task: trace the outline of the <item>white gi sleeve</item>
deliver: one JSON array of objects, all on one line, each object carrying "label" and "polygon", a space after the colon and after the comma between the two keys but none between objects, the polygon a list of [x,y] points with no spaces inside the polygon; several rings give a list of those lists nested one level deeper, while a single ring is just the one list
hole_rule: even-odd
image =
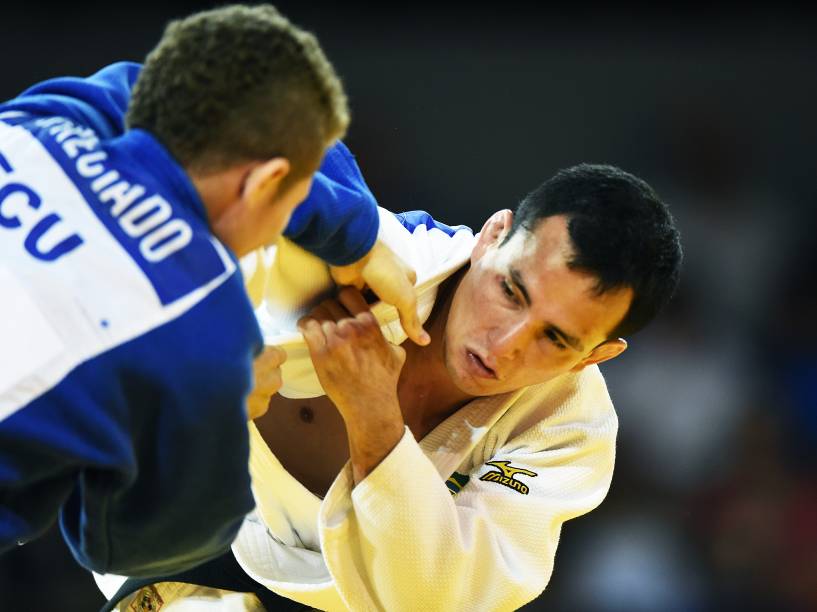
[{"label": "white gi sleeve", "polygon": [[439,473],[407,430],[395,449],[354,489],[349,465],[334,483],[322,505],[320,523],[322,551],[340,595],[351,610],[515,610],[540,594],[549,581],[562,523],[596,508],[606,495],[612,475],[617,423],[612,407],[603,418],[592,423],[545,419],[493,451],[483,464],[477,464],[462,489],[453,497]]}]

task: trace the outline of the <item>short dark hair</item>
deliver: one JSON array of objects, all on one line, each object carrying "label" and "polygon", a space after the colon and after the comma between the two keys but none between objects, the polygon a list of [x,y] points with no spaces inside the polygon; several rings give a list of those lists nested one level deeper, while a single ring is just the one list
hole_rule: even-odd
[{"label": "short dark hair", "polygon": [[669,301],[678,286],[682,256],[680,236],[668,207],[644,180],[611,165],[581,164],[560,171],[524,198],[517,208],[511,229],[505,241],[520,227],[532,232],[542,219],[562,214],[566,217],[574,254],[568,264],[571,268],[589,272],[597,278],[595,289],[598,295],[610,291],[630,287],[633,291],[633,298],[627,313],[609,334],[608,339],[632,335],[651,321]]},{"label": "short dark hair", "polygon": [[149,54],[134,89],[126,119],[128,127],[144,128],[157,137],[186,169],[204,173],[221,170],[240,162],[281,156],[291,160],[293,177],[305,176],[316,170],[327,144],[344,134],[349,122],[347,100],[337,75],[313,35],[294,26],[271,5],[234,5],[198,13],[169,23],[159,44]]}]

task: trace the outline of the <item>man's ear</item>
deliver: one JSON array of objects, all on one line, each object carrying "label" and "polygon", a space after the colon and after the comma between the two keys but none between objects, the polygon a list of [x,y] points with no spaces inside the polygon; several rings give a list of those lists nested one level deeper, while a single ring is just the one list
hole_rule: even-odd
[{"label": "man's ear", "polygon": [[242,198],[251,208],[268,202],[277,194],[285,177],[290,173],[291,167],[289,160],[282,157],[276,157],[253,166],[247,173],[242,184]]},{"label": "man's ear", "polygon": [[570,371],[577,372],[592,364],[598,364],[616,357],[625,351],[629,345],[622,337],[614,340],[608,340],[600,344],[593,349],[588,356],[583,359],[575,366]]},{"label": "man's ear", "polygon": [[513,220],[513,211],[506,209],[494,212],[484,224],[479,234],[477,242],[472,252],[472,263],[482,257],[489,247],[494,246],[498,246],[504,240],[511,228]]}]

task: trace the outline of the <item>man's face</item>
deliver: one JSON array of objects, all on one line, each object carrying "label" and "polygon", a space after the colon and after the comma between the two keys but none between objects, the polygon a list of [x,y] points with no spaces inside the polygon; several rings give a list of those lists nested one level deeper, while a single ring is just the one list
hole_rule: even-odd
[{"label": "man's face", "polygon": [[445,362],[449,375],[460,390],[475,396],[493,395],[543,382],[561,374],[615,356],[627,345],[605,342],[608,334],[624,317],[632,299],[632,292],[629,288],[596,296],[593,290],[597,278],[584,272],[572,270],[567,266],[572,250],[565,216],[544,218],[531,233],[520,228],[506,244],[499,246],[507,231],[494,232],[487,223],[471,256],[471,265],[456,290],[447,319],[444,339]]}]

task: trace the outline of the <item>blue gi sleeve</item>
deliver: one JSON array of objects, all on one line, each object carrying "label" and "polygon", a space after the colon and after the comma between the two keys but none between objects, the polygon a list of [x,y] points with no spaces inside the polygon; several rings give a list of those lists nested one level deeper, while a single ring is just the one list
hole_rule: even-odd
[{"label": "blue gi sleeve", "polygon": [[340,140],[327,151],[320,168],[314,179],[309,196],[295,211],[284,234],[300,246],[333,265],[344,265],[352,263],[363,257],[375,243],[379,227],[379,220],[376,200],[366,183],[352,153]]},{"label": "blue gi sleeve", "polygon": [[124,132],[124,119],[133,86],[142,68],[138,63],[120,62],[109,66],[86,78],[72,77],[61,77],[47,80],[31,87],[15,98],[0,105],[0,113],[16,111],[39,117],[56,116],[65,117],[81,125],[94,129],[101,138],[106,138],[119,135]]}]

